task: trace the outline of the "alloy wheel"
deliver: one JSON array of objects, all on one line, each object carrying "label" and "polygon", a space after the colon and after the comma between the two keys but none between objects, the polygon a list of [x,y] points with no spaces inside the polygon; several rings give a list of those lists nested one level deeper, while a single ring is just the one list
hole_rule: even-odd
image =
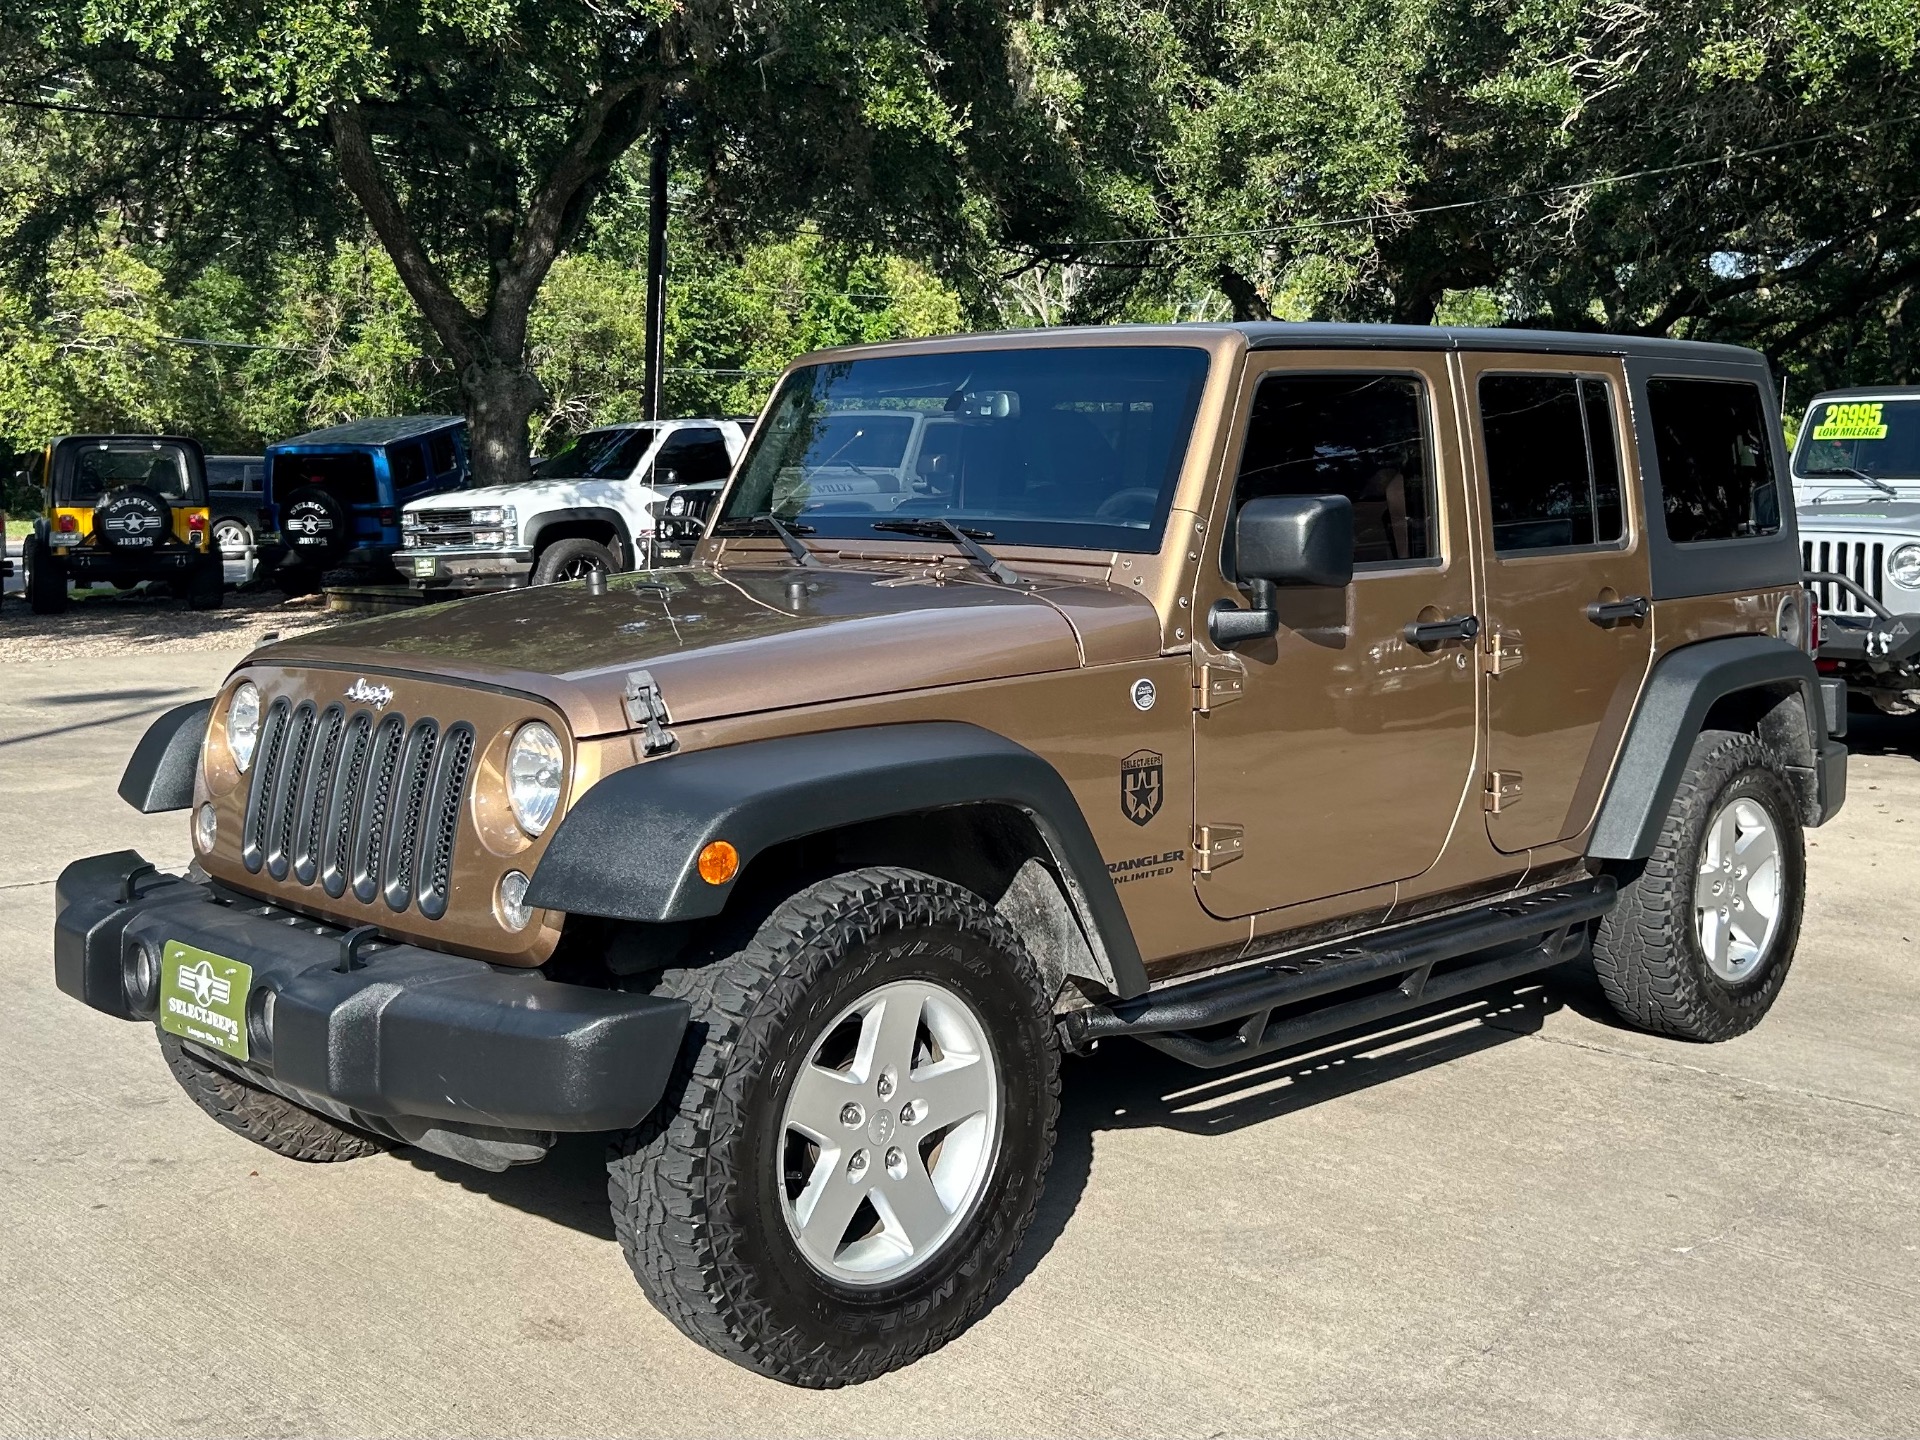
[{"label": "alloy wheel", "polygon": [[1729,801],[1713,818],[1706,829],[1694,890],[1696,934],[1710,970],[1723,981],[1739,984],[1754,975],[1765,960],[1780,922],[1783,873],[1778,829],[1768,809],[1754,798],[1742,796]]},{"label": "alloy wheel", "polygon": [[802,1254],[814,1268],[844,1285],[869,1286],[899,1279],[923,1267],[960,1230],[992,1169],[1002,1130],[997,1065],[984,1026],[967,1002],[942,986],[916,980],[881,985],[842,1011],[814,1040],[786,1098],[778,1150],[782,1201],[787,1225]]}]

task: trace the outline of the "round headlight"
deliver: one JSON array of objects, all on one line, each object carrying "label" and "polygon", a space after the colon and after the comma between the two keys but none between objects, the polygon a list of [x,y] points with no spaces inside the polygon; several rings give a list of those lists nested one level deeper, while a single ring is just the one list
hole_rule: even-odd
[{"label": "round headlight", "polygon": [[1920,545],[1908,544],[1894,550],[1888,561],[1887,572],[1890,578],[1904,589],[1920,588]]},{"label": "round headlight", "polygon": [[668,514],[675,516],[683,515],[687,508],[687,500],[684,493],[676,493],[670,497],[668,504]]},{"label": "round headlight", "polygon": [[238,771],[244,772],[248,769],[256,749],[261,724],[261,699],[258,689],[250,682],[243,682],[235,691],[229,706],[226,729],[228,744]]},{"label": "round headlight", "polygon": [[553,817],[561,794],[563,754],[559,739],[547,725],[534,721],[522,727],[511,742],[507,764],[507,782],[509,803],[516,822],[530,837],[541,834]]}]

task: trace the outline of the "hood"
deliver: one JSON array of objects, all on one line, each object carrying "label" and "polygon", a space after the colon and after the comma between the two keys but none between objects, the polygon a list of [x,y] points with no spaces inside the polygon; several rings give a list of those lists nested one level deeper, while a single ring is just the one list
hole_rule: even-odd
[{"label": "hood", "polygon": [[1907,532],[1920,531],[1920,499],[1907,499],[1850,497],[1846,499],[1801,504],[1797,510],[1797,524],[1801,533],[1874,531]]},{"label": "hood", "polygon": [[1075,668],[1088,660],[1145,659],[1160,652],[1160,624],[1150,601],[1106,584],[1049,581],[1016,588],[922,569],[794,566],[695,568],[617,575],[595,596],[580,582],[515,591],[346,624],[256,652],[261,662],[436,675],[535,691],[559,702],[581,736],[628,730],[622,701],[627,674],[643,667],[654,677],[675,723]]},{"label": "hood", "polygon": [[518,484],[487,486],[440,492],[408,502],[403,508],[408,511],[429,509],[468,508],[478,505],[512,503],[516,497],[523,495],[533,482],[523,482]]}]

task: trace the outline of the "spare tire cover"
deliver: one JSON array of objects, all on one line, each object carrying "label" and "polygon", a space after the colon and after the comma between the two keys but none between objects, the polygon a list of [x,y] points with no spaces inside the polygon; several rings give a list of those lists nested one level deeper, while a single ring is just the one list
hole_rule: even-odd
[{"label": "spare tire cover", "polygon": [[319,565],[331,562],[346,551],[350,540],[349,516],[345,506],[333,495],[320,487],[308,485],[296,489],[281,508],[281,531],[292,557],[304,563]]},{"label": "spare tire cover", "polygon": [[171,539],[171,511],[167,501],[152,489],[135,485],[112,489],[94,506],[94,531],[100,543],[109,548],[127,551],[150,551]]}]

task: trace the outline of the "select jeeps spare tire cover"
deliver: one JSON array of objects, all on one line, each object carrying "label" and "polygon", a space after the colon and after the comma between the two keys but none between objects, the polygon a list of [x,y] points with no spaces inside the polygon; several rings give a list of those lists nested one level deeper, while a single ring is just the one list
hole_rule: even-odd
[{"label": "select jeeps spare tire cover", "polygon": [[348,547],[351,537],[348,511],[339,499],[324,489],[312,485],[296,488],[281,508],[281,532],[293,557],[305,563],[324,564],[338,558]]},{"label": "select jeeps spare tire cover", "polygon": [[101,498],[94,507],[94,530],[100,544],[115,550],[130,551],[149,551],[168,542],[171,537],[171,511],[167,501],[152,489],[135,485],[113,489]]}]

